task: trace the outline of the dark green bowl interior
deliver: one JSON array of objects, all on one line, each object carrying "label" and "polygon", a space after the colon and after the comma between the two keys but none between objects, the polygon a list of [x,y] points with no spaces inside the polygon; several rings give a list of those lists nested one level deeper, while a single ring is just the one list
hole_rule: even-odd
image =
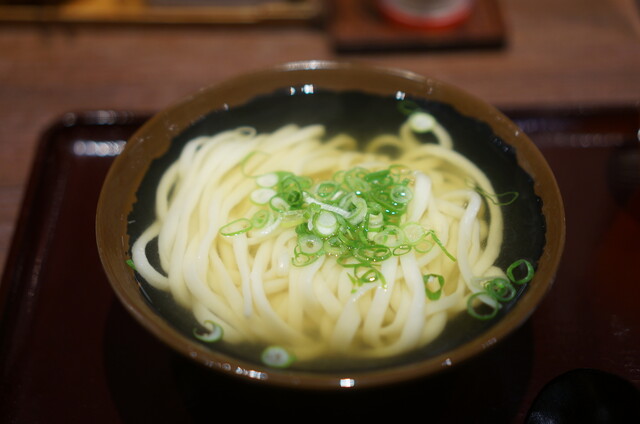
[{"label": "dark green bowl interior", "polygon": [[[215,133],[240,126],[253,126],[260,132],[271,132],[285,124],[294,123],[301,125],[325,124],[329,135],[345,132],[361,140],[367,140],[381,133],[395,133],[406,117],[399,109],[399,99],[357,92],[318,91],[311,94],[297,93],[293,94],[288,90],[281,90],[255,99],[244,105],[211,113],[174,138],[167,153],[152,163],[137,192],[137,200],[129,216],[128,234],[134,241],[153,219],[155,188],[163,171],[176,159],[185,143],[197,136]],[[540,199],[535,195],[532,178],[517,164],[515,148],[498,137],[487,124],[463,115],[450,105],[430,100],[406,99],[414,102],[437,118],[451,134],[455,149],[475,162],[490,178],[497,193],[517,191],[519,195],[517,201],[503,208],[505,233],[503,248],[497,264],[503,269],[516,260],[524,258],[536,265],[545,245],[545,220]],[[311,363],[295,363],[291,369],[310,370],[322,372],[375,370],[397,364],[404,364],[433,357],[458,347],[486,331],[506,315],[527,287],[522,287],[515,300],[505,305],[493,320],[480,321],[464,313],[449,322],[443,334],[425,347],[398,357],[372,361],[336,361],[334,357]],[[143,294],[154,309],[186,337],[192,337],[192,332],[198,325],[189,312],[177,307],[169,295],[152,288],[136,274]],[[258,349],[251,346],[230,346],[222,342],[213,347],[218,351],[260,366]],[[423,142],[431,142],[426,135]]]}]

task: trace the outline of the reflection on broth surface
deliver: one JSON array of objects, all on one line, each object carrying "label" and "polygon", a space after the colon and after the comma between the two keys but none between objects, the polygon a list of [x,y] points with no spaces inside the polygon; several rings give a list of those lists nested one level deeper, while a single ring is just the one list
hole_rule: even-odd
[{"label": "reflection on broth surface", "polygon": [[[432,356],[466,341],[473,330],[486,328],[508,311],[526,286],[526,264],[535,265],[545,242],[539,229],[545,224],[528,175],[517,166],[513,150],[496,137],[487,125],[462,115],[446,104],[364,94],[324,92],[292,95],[282,92],[257,99],[241,107],[210,114],[175,139],[168,153],[154,163],[138,192],[138,200],[130,216],[131,254],[144,291],[155,308],[179,329],[196,337],[215,339],[216,348],[253,361],[302,369],[366,369],[419,356]],[[497,317],[485,320],[477,315],[495,313]]]}]

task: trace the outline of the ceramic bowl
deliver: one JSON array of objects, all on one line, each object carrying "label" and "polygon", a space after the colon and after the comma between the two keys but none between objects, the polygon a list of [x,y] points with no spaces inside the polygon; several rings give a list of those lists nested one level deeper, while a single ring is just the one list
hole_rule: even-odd
[{"label": "ceramic bowl", "polygon": [[[555,179],[543,156],[534,144],[517,126],[498,110],[464,91],[435,79],[408,72],[350,63],[308,61],[288,64],[239,76],[200,91],[153,116],[129,140],[109,171],[100,196],[97,215],[97,243],[104,270],[119,300],[143,327],[176,351],[206,367],[244,379],[282,386],[321,389],[377,386],[430,376],[469,360],[502,341],[532,314],[552,285],[564,245],[565,227],[563,204]],[[155,187],[160,175],[175,158],[185,142],[199,135],[214,133],[241,125],[254,125],[258,131],[271,131],[288,121],[303,124],[321,121],[331,128],[356,131],[361,134],[387,130],[397,125],[393,107],[402,100],[417,101],[443,120],[445,126],[450,123],[454,141],[458,140],[462,153],[476,160],[489,176],[496,179],[496,191],[514,189],[521,193],[517,205],[505,213],[510,256],[531,258],[536,267],[534,280],[518,291],[517,298],[506,304],[494,319],[486,321],[474,320],[468,316],[450,322],[441,336],[426,346],[398,358],[374,364],[356,362],[345,366],[326,366],[321,369],[294,365],[288,368],[266,366],[258,358],[215,344],[204,344],[193,336],[194,318],[172,307],[172,298],[151,288],[128,264],[131,254],[131,243],[153,219]]]}]

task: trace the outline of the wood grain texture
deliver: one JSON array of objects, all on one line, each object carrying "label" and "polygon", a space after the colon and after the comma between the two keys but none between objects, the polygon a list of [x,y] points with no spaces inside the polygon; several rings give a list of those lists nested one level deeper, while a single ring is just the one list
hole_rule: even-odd
[{"label": "wood grain texture", "polygon": [[435,29],[413,28],[389,21],[376,6],[376,2],[369,0],[353,0],[347,1],[333,0],[330,4],[331,19],[327,27],[334,46],[338,52],[386,52],[395,50],[414,51],[433,51],[447,49],[458,49],[501,48],[505,42],[506,35],[501,10],[496,0],[474,0],[466,17],[452,26]]},{"label": "wood grain texture", "polygon": [[36,1],[6,0],[0,2],[0,22],[108,23],[149,24],[265,24],[300,23],[315,19],[322,10],[321,0],[308,0],[291,2],[287,0],[215,0],[211,1],[165,0],[45,0]]},{"label": "wood grain texture", "polygon": [[48,126],[66,112],[93,109],[152,111],[165,107],[202,87],[217,83],[237,74],[289,61],[312,59],[354,60],[379,65],[402,68],[454,84],[500,107],[573,105],[578,106],[640,104],[640,34],[636,2],[631,0],[501,0],[501,5],[507,32],[507,46],[497,51],[388,52],[383,54],[338,54],[333,50],[329,36],[322,27],[290,26],[259,27],[92,25],[7,24],[0,27],[0,272],[3,268],[39,137]]}]

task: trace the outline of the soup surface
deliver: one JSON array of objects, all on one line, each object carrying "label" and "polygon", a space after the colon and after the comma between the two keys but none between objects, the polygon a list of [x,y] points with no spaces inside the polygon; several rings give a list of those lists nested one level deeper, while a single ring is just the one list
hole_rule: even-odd
[{"label": "soup surface", "polygon": [[[153,163],[138,192],[138,199],[129,217],[132,254],[143,293],[156,310],[179,330],[192,337],[220,328],[222,336],[213,348],[256,363],[261,362],[266,348],[276,346],[290,358],[283,363],[293,369],[368,369],[438,354],[459,345],[499,320],[526,289],[526,284],[510,284],[520,279],[522,266],[509,273],[509,266],[523,259],[534,267],[544,245],[544,219],[529,176],[517,165],[513,148],[500,140],[486,124],[462,115],[445,103],[356,93],[316,92],[310,95],[283,91],[256,99],[240,107],[212,113],[175,138],[168,152]],[[506,299],[486,295],[489,281],[508,284],[511,291],[492,285]],[[476,299],[492,307],[470,308],[469,297],[477,293]],[[491,319],[482,319],[469,312],[494,313]],[[339,185],[344,199],[329,189]],[[396,227],[404,231],[399,242]]]}]

